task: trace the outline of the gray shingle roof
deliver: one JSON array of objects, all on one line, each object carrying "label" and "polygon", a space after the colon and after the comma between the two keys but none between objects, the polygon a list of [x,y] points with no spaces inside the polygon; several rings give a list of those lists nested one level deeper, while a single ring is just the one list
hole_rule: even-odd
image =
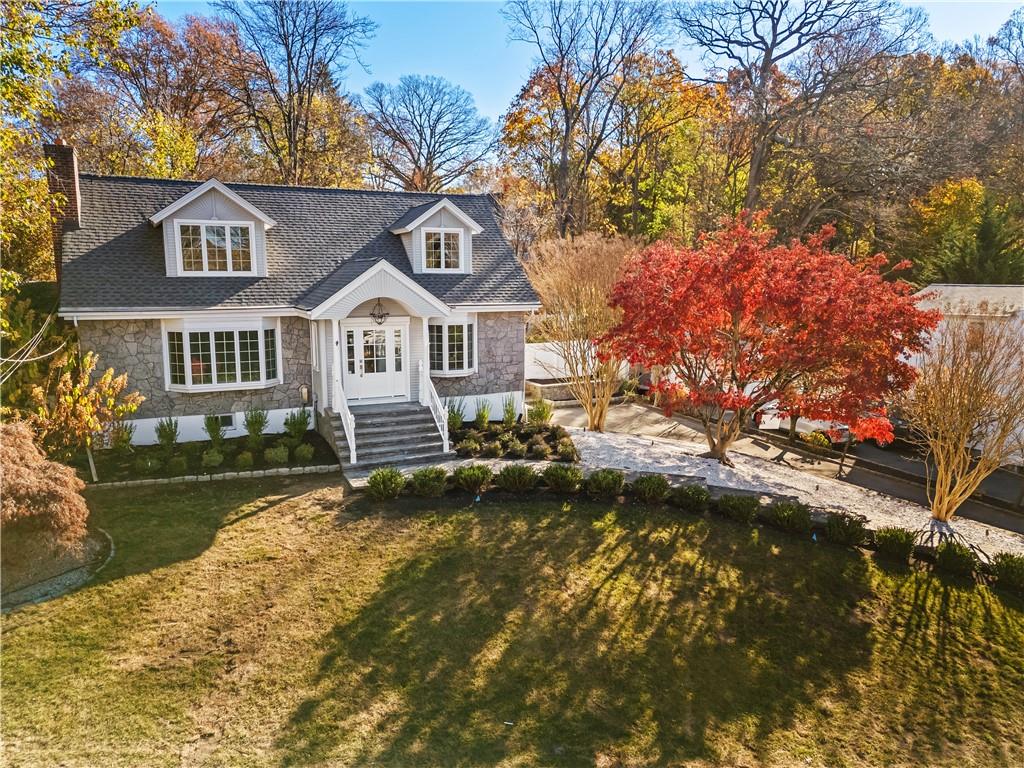
[{"label": "gray shingle roof", "polygon": [[[166,276],[161,228],[152,226],[148,218],[202,182],[85,175],[80,176],[82,227],[65,235],[61,287],[61,310],[145,308],[150,309],[194,309],[212,307],[315,307],[379,260],[386,260],[446,303],[532,303],[538,300],[500,227],[496,202],[487,195],[433,194],[291,187],[248,184],[226,185],[278,222],[267,233],[268,277],[170,278]],[[484,228],[473,240],[473,275],[414,275],[399,236],[388,230],[414,207],[423,210],[445,196]]]}]

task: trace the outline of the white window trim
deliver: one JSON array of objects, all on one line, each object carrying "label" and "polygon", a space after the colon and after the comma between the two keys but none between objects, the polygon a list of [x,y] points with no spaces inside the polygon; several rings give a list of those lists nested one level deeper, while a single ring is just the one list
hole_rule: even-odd
[{"label": "white window trim", "polygon": [[[254,223],[250,221],[216,220],[203,219],[174,219],[175,250],[176,254],[178,275],[186,277],[234,277],[257,276],[256,265],[256,254],[255,231]],[[181,227],[187,225],[196,225],[201,226],[201,241],[203,265],[203,271],[184,271],[181,238]],[[208,270],[207,251],[207,243],[205,233],[205,226],[221,226],[225,227],[228,266],[228,271],[212,271]],[[232,271],[233,263],[230,232],[230,227],[246,227],[249,232],[250,256],[250,270],[244,271]]]},{"label": "white window trim", "polygon": [[[258,390],[277,386],[284,383],[282,361],[282,339],[280,317],[244,322],[220,322],[212,320],[199,321],[181,320],[161,320],[161,331],[165,390],[175,392],[212,392]],[[189,334],[195,332],[210,332],[211,371],[213,382],[209,384],[191,384],[192,376]],[[234,332],[236,374],[238,381],[217,384],[216,346],[214,332]],[[258,345],[260,380],[252,382],[241,382],[241,369],[239,331],[255,331],[259,332]],[[184,351],[186,384],[171,384],[168,332],[181,332]],[[275,330],[275,353],[277,377],[265,380],[266,367],[264,334],[265,330]]]},{"label": "white window trim", "polygon": [[[456,227],[422,227],[420,231],[420,247],[423,269],[424,273],[442,273],[459,274],[465,272],[466,257],[465,248],[465,229]],[[425,238],[428,233],[439,233],[441,237],[441,261],[442,267],[438,268],[427,267]],[[459,264],[457,268],[445,268],[445,240],[444,235],[447,233],[457,233],[459,237]]]},{"label": "white window trim", "polygon": [[[449,318],[431,318],[427,320],[426,359],[428,372],[431,377],[440,378],[450,378],[470,376],[478,372],[479,364],[478,342],[479,338],[479,327],[476,317],[471,315],[453,319]],[[463,326],[463,338],[466,338],[466,325],[473,325],[473,367],[453,370],[449,369],[448,342],[448,326]],[[444,366],[444,370],[437,370],[430,367],[430,326],[440,326],[442,330],[442,361]]]}]

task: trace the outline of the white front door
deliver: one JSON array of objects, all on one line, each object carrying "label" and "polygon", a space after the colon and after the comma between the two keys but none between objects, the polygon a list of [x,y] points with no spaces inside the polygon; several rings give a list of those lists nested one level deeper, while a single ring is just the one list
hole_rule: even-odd
[{"label": "white front door", "polygon": [[409,395],[409,382],[407,356],[408,336],[408,325],[348,325],[342,326],[342,351],[343,387],[348,400],[383,399],[407,399]]}]

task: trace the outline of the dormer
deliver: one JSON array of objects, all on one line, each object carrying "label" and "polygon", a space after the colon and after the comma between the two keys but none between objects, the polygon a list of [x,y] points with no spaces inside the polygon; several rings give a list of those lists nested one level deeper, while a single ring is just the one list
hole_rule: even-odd
[{"label": "dormer", "polygon": [[401,238],[414,273],[419,274],[472,274],[472,264],[473,236],[482,233],[482,227],[446,197],[409,209],[389,230]]},{"label": "dormer", "polygon": [[167,277],[263,277],[267,276],[266,231],[275,225],[274,220],[217,180],[212,178],[152,216],[149,221],[155,226],[162,226]]}]

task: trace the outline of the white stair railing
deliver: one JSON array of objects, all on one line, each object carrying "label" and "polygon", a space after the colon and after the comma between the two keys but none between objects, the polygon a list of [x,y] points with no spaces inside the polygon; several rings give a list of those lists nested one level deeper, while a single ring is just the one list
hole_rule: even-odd
[{"label": "white stair railing", "polygon": [[449,452],[448,410],[436,391],[432,381],[424,368],[423,360],[418,360],[418,367],[420,390],[420,403],[429,407],[441,436],[445,453]]},{"label": "white stair railing", "polygon": [[348,406],[346,397],[342,387],[340,376],[335,375],[333,386],[332,406],[341,419],[349,450],[351,464],[356,464],[357,458],[355,436],[355,419]]}]

